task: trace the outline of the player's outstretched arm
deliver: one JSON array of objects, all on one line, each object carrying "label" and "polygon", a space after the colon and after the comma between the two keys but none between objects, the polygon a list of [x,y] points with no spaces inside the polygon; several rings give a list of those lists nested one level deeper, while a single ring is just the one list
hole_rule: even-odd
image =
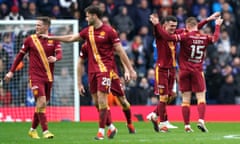
[{"label": "player's outstretched arm", "polygon": [[81,40],[81,36],[80,38],[79,34],[66,35],[58,36],[52,36],[45,34],[40,34],[41,37],[52,40],[57,40],[63,42],[70,43],[71,42],[80,41]]}]

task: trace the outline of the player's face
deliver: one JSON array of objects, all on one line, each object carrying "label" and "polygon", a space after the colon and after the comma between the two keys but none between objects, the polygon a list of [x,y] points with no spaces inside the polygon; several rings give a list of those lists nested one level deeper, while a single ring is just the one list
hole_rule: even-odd
[{"label": "player's face", "polygon": [[45,34],[48,30],[48,26],[44,25],[42,21],[41,20],[37,20],[36,25],[36,34]]},{"label": "player's face", "polygon": [[164,24],[165,29],[168,33],[173,34],[175,31],[177,26],[177,22],[171,21],[167,22]]},{"label": "player's face", "polygon": [[96,15],[92,14],[86,13],[86,20],[88,23],[88,25],[93,25],[95,23],[95,19]]}]

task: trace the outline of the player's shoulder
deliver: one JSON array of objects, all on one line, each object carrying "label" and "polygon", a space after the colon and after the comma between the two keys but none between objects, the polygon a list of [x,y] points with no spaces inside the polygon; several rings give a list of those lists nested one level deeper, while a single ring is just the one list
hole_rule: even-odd
[{"label": "player's shoulder", "polygon": [[116,32],[116,31],[111,25],[103,24],[102,28],[107,31],[111,31]]},{"label": "player's shoulder", "polygon": [[91,26],[88,26],[86,27],[82,29],[81,29],[80,33],[83,34],[84,33],[88,33],[88,31],[90,27]]},{"label": "player's shoulder", "polygon": [[32,36],[35,34],[30,34],[32,35],[29,35],[25,38],[24,43],[30,43],[32,40]]}]

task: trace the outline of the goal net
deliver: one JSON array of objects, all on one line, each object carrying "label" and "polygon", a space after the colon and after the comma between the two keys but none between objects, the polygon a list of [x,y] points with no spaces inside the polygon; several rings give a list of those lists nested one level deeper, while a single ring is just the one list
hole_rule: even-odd
[{"label": "goal net", "polygon": [[[3,79],[5,75],[8,71],[11,66],[16,55],[19,51],[22,45],[25,38],[30,35],[35,33],[35,20],[25,21],[0,21],[0,72],[1,76],[0,87],[0,122],[4,122],[27,121],[31,121],[35,106],[34,98],[28,82],[28,56],[26,55],[23,60],[18,66],[13,78],[11,79],[10,83],[6,84]],[[77,71],[78,47],[78,43],[61,43],[63,51],[63,59],[55,64],[55,69],[54,74],[55,80],[54,80],[52,92],[50,101],[47,108],[47,113],[48,121],[79,121],[79,97],[77,87]],[[74,20],[52,20],[50,32],[55,35],[62,35],[74,33],[78,33],[78,22]]]}]

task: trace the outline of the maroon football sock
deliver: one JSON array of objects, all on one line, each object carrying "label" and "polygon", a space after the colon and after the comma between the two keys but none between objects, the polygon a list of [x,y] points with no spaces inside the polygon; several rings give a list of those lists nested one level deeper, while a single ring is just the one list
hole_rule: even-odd
[{"label": "maroon football sock", "polygon": [[204,120],[205,117],[206,105],[205,103],[199,103],[197,107],[198,108],[199,118],[200,119]]},{"label": "maroon football sock", "polygon": [[47,120],[46,115],[45,113],[38,113],[39,122],[40,122],[42,129],[43,132],[47,130],[48,130]]},{"label": "maroon football sock", "polygon": [[109,110],[111,109],[107,110],[108,111],[107,116],[106,125],[109,126],[112,122],[111,111]]},{"label": "maroon football sock", "polygon": [[131,113],[130,107],[129,109],[123,110],[123,112],[127,121],[127,124],[132,124]]},{"label": "maroon football sock", "polygon": [[108,112],[107,108],[103,109],[99,109],[99,128],[105,128],[106,120],[107,120]]},{"label": "maroon football sock", "polygon": [[168,116],[166,111],[164,114],[164,121],[168,121]]},{"label": "maroon football sock", "polygon": [[166,106],[166,102],[160,102],[158,108],[160,118],[160,122],[164,122],[165,120]]},{"label": "maroon football sock", "polygon": [[184,122],[185,125],[189,125],[190,123],[190,107],[188,106],[182,106],[182,114]]},{"label": "maroon football sock", "polygon": [[39,122],[38,113],[36,111],[33,116],[32,127],[34,129],[36,129],[39,124]]},{"label": "maroon football sock", "polygon": [[159,116],[159,112],[158,108],[160,105],[160,104],[159,102],[153,111],[155,113],[156,113],[157,116]]}]

